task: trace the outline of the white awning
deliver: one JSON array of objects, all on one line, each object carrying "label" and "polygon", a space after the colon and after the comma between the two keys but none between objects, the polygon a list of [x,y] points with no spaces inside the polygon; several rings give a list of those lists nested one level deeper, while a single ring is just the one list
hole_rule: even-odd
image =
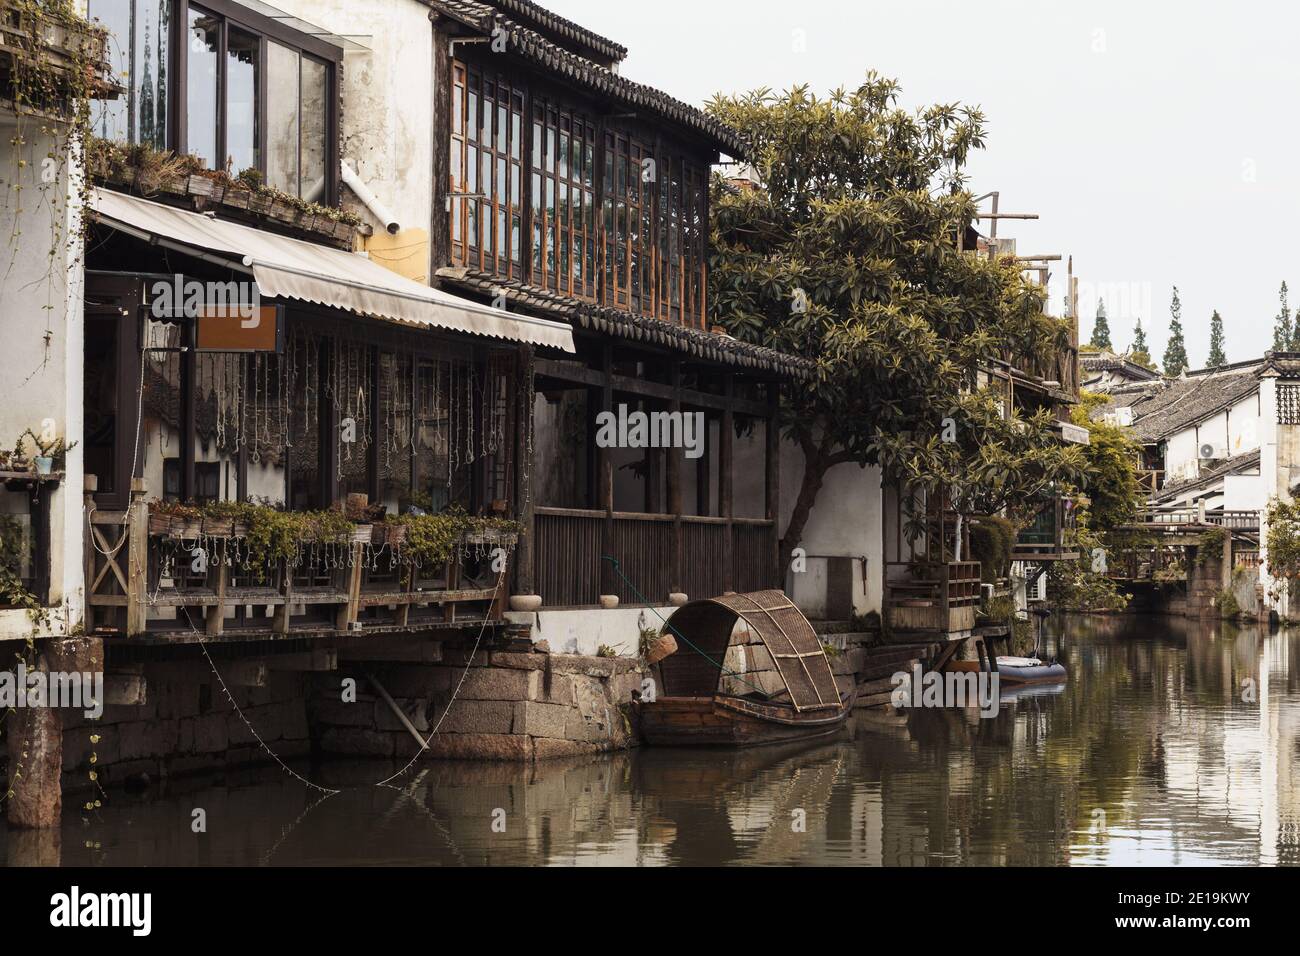
[{"label": "white awning", "polygon": [[274,234],[105,189],[95,189],[92,201],[93,214],[104,224],[146,240],[159,242],[210,260],[215,256],[230,266],[252,273],[261,297],[296,299],[417,326],[431,327],[573,351],[572,330],[567,324],[508,312],[409,280],[358,254]]}]

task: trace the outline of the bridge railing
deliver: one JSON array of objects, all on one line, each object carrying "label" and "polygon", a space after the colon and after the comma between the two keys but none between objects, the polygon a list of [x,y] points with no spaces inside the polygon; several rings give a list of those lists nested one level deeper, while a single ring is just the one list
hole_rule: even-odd
[{"label": "bridge railing", "polygon": [[1204,509],[1184,506],[1148,506],[1140,511],[1137,517],[1139,523],[1156,526],[1167,525],[1191,525],[1214,526],[1238,530],[1258,530],[1260,522],[1259,512],[1254,510],[1240,510],[1208,511]]}]

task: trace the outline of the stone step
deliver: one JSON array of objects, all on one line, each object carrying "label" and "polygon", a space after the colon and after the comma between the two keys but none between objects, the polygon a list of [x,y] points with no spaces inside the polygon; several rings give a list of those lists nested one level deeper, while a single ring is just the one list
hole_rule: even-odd
[{"label": "stone step", "polygon": [[890,705],[891,702],[892,689],[891,690],[864,696],[860,694],[855,704],[855,709],[870,708]]},{"label": "stone step", "polygon": [[858,681],[866,681],[889,677],[898,672],[911,672],[916,664],[921,662],[915,659],[910,659],[901,661],[868,664],[857,673]]},{"label": "stone step", "polygon": [[890,676],[861,681],[858,685],[859,698],[866,697],[872,697],[880,693],[892,691],[896,686]]}]

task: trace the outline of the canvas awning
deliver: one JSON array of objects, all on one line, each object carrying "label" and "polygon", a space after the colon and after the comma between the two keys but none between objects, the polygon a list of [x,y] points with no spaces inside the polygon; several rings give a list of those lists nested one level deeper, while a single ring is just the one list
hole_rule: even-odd
[{"label": "canvas awning", "polygon": [[360,254],[317,245],[105,189],[96,189],[92,198],[92,213],[99,221],[112,228],[207,258],[217,258],[232,267],[252,274],[262,297],[296,299],[398,322],[575,351],[569,325],[497,309],[402,277]]}]

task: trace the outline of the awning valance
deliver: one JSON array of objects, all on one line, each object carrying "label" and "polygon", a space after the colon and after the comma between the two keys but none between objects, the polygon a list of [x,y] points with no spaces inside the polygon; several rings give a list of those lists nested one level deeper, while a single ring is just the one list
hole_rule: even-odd
[{"label": "awning valance", "polygon": [[564,323],[511,313],[415,282],[380,266],[363,255],[325,247],[108,190],[96,189],[92,198],[92,214],[105,225],[151,241],[157,241],[210,258],[216,256],[253,275],[261,297],[296,299],[399,322],[574,351],[571,328]]}]

